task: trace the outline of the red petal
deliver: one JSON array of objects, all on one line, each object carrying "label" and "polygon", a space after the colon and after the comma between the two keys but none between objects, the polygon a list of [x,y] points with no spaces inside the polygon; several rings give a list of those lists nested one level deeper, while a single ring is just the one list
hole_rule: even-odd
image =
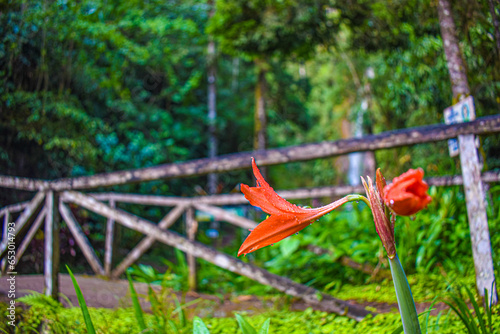
[{"label": "red petal", "polygon": [[281,212],[299,213],[304,211],[305,209],[299,207],[287,201],[278,195],[270,185],[265,180],[262,176],[253,158],[252,159],[252,166],[254,174],[257,180],[257,187],[247,187],[249,186],[242,187],[242,191],[245,195],[252,205],[261,207],[262,210],[270,214],[277,209]]},{"label": "red petal", "polygon": [[310,221],[301,221],[296,217],[291,216],[288,217],[280,215],[272,215],[257,226],[249,235],[241,246],[238,252],[238,257],[242,254],[247,254],[261,248],[275,243],[293,234],[298,232],[310,224]]},{"label": "red petal", "polygon": [[388,185],[384,188],[384,201],[396,214],[408,216],[416,213],[426,207],[431,201],[431,197],[427,195],[428,185],[423,180],[424,171],[420,168],[415,170],[411,169],[409,171],[394,179],[392,184]]}]

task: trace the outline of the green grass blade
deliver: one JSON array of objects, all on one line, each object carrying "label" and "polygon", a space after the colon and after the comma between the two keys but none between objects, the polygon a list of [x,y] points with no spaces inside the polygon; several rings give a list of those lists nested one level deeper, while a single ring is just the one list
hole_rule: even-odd
[{"label": "green grass blade", "polygon": [[208,329],[204,323],[200,318],[195,316],[193,320],[193,334],[210,334],[209,330]]},{"label": "green grass blade", "polygon": [[70,267],[66,266],[67,269],[72,281],[77,297],[85,322],[88,334],[95,334],[95,330],[88,310],[85,300],[78,284],[72,272],[69,268]]},{"label": "green grass blade", "polygon": [[131,297],[134,309],[137,322],[141,331],[145,331],[146,329],[143,312],[138,299],[137,294],[134,287],[132,279],[129,272],[128,271],[126,272],[131,294]]},{"label": "green grass blade", "polygon": [[169,319],[168,318],[168,323],[170,326],[174,334],[180,334],[180,333],[177,327],[173,321]]},{"label": "green grass blade", "polygon": [[269,333],[270,321],[272,319],[268,318],[263,324],[259,330],[258,334],[267,334]]},{"label": "green grass blade", "polygon": [[65,294],[61,293],[59,293],[58,296],[63,299],[65,300],[68,305],[69,308],[73,308],[74,306],[71,301]]},{"label": "green grass blade", "polygon": [[176,303],[176,309],[174,312],[174,313],[178,313],[179,321],[181,328],[184,328],[186,325],[186,319],[184,311],[177,297],[174,294],[175,305]]},{"label": "green grass blade", "polygon": [[151,310],[155,318],[156,324],[156,326],[158,326],[164,329],[165,329],[166,323],[166,315],[162,310],[161,304],[160,303],[154,291],[151,287],[152,286],[148,285],[148,298],[150,302],[151,306]]},{"label": "green grass blade", "polygon": [[454,299],[457,306],[460,310],[461,312],[467,320],[470,333],[479,334],[479,331],[474,320],[474,318],[468,307],[468,306],[460,292],[458,295],[453,298]]},{"label": "green grass blade", "polygon": [[447,301],[444,302],[459,316],[469,333],[477,333],[477,329],[471,327],[471,324],[468,318],[459,311],[453,304]]},{"label": "green grass blade", "polygon": [[433,301],[429,307],[428,311],[426,311],[427,313],[425,319],[425,333],[428,333],[428,329],[429,321],[430,314],[433,309],[433,307],[437,302],[437,296],[436,296]]},{"label": "green grass blade", "polygon": [[243,334],[257,334],[255,330],[251,324],[239,314],[235,314],[237,321],[241,330],[242,330]]},{"label": "green grass blade", "polygon": [[482,333],[484,334],[488,334],[483,317],[483,315],[481,314],[479,306],[476,301],[474,296],[470,290],[466,287],[465,286],[466,291],[473,306],[474,310],[476,314],[476,319],[477,317]]},{"label": "green grass blade", "polygon": [[399,308],[405,334],[420,334],[421,332],[415,305],[411,291],[405,274],[397,254],[393,259],[389,259],[391,271],[393,279]]},{"label": "green grass blade", "polygon": [[[493,294],[490,295],[488,299],[488,291],[485,287],[484,291],[485,301],[485,311],[488,321],[488,326],[490,331],[492,331],[492,312],[491,308],[493,300]],[[492,289],[491,289],[492,291],[494,290]]]}]

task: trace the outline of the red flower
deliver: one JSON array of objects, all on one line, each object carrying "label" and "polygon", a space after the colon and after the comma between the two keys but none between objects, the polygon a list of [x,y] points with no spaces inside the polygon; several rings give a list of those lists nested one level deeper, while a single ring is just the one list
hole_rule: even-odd
[{"label": "red flower", "polygon": [[252,165],[254,174],[257,180],[257,187],[251,187],[241,183],[241,190],[251,205],[259,207],[270,216],[262,222],[251,232],[238,251],[238,257],[242,254],[247,254],[261,248],[277,242],[293,234],[298,232],[318,219],[343,204],[349,201],[349,197],[345,197],[328,205],[318,208],[303,208],[295,205],[287,201],[278,195],[274,190],[263,178],[253,158],[252,159]]},{"label": "red flower", "polygon": [[415,169],[417,170],[411,169],[398,177],[394,178],[393,183],[384,187],[383,192],[384,203],[393,210],[397,215],[408,216],[413,215],[424,208],[430,203],[432,199],[427,193],[428,187],[427,183],[423,181],[424,172],[421,168]]}]

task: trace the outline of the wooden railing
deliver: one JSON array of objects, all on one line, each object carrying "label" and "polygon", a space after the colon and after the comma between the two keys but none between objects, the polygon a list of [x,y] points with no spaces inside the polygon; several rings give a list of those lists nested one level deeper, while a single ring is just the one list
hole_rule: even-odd
[{"label": "wooden railing", "polygon": [[[2,269],[9,269],[9,264],[5,256],[8,252],[8,236],[6,226],[18,212],[14,234],[18,245],[15,255],[17,264],[38,229],[45,222],[45,242],[44,267],[46,290],[49,295],[57,296],[58,288],[57,274],[59,270],[59,215],[64,220],[94,272],[114,278],[118,277],[157,241],[179,249],[187,254],[190,271],[190,287],[194,286],[196,271],[195,258],[201,258],[220,267],[240,274],[294,296],[298,297],[327,311],[345,314],[359,320],[369,313],[364,309],[271,273],[263,269],[239,260],[195,241],[198,224],[194,214],[196,210],[210,213],[217,219],[247,229],[254,229],[256,222],[226,211],[218,206],[247,203],[242,194],[217,195],[191,198],[110,193],[96,193],[86,194],[75,191],[115,185],[204,174],[246,168],[250,166],[250,157],[254,155],[261,166],[329,157],[354,152],[397,147],[444,140],[464,134],[486,135],[500,132],[500,116],[492,116],[461,124],[429,126],[389,132],[362,138],[303,145],[271,150],[233,154],[212,159],[202,159],[133,170],[107,173],[90,176],[49,181],[45,180],[0,176],[0,187],[38,192],[31,201],[8,206],[0,210],[0,218],[4,218],[4,227],[0,253],[2,259]],[[99,259],[68,204],[76,205],[107,218],[104,259],[104,265]],[[116,223],[144,234],[145,238],[114,268],[112,267],[114,227]],[[280,195],[288,199],[332,197],[363,191],[360,187],[341,186],[281,191]],[[128,203],[172,207],[168,214],[156,224],[125,211],[116,208],[118,203]],[[461,176],[427,178],[427,183],[437,186],[463,184]],[[186,237],[168,229],[184,214],[185,218]],[[487,172],[482,175],[483,182],[500,182],[500,172]]]}]

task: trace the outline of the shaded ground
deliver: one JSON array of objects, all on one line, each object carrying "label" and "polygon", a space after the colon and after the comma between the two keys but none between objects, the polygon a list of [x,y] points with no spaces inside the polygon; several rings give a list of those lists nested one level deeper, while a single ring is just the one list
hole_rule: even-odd
[{"label": "shaded ground", "polygon": [[[246,311],[250,313],[260,313],[268,309],[280,309],[287,307],[292,310],[303,310],[311,306],[300,300],[283,297],[265,298],[246,295],[217,297],[218,296],[189,292],[183,295],[179,293],[174,293],[183,304],[193,302],[194,312],[203,317],[207,316],[222,317],[230,316],[234,311]],[[77,276],[76,277],[88,306],[104,308],[131,307],[128,280],[106,280],[91,276]],[[16,298],[29,294],[33,291],[43,292],[43,275],[16,276]],[[60,292],[68,298],[75,307],[79,304],[69,275],[59,274]],[[369,302],[363,303],[351,301],[356,304],[361,305],[379,313],[392,312],[397,312],[397,305],[393,304]],[[7,295],[9,290],[9,285],[6,277],[0,277],[0,301],[4,302],[8,301]],[[147,294],[147,283],[134,283],[135,288],[140,297]],[[431,314],[436,314],[447,307],[444,303],[433,305],[436,310]],[[428,303],[417,304],[417,309],[419,313],[430,307]],[[143,309],[149,309],[149,303],[142,298]],[[159,293],[161,288],[157,286],[152,287]],[[172,298],[172,292],[166,296]],[[64,299],[63,304],[67,305]]]}]

